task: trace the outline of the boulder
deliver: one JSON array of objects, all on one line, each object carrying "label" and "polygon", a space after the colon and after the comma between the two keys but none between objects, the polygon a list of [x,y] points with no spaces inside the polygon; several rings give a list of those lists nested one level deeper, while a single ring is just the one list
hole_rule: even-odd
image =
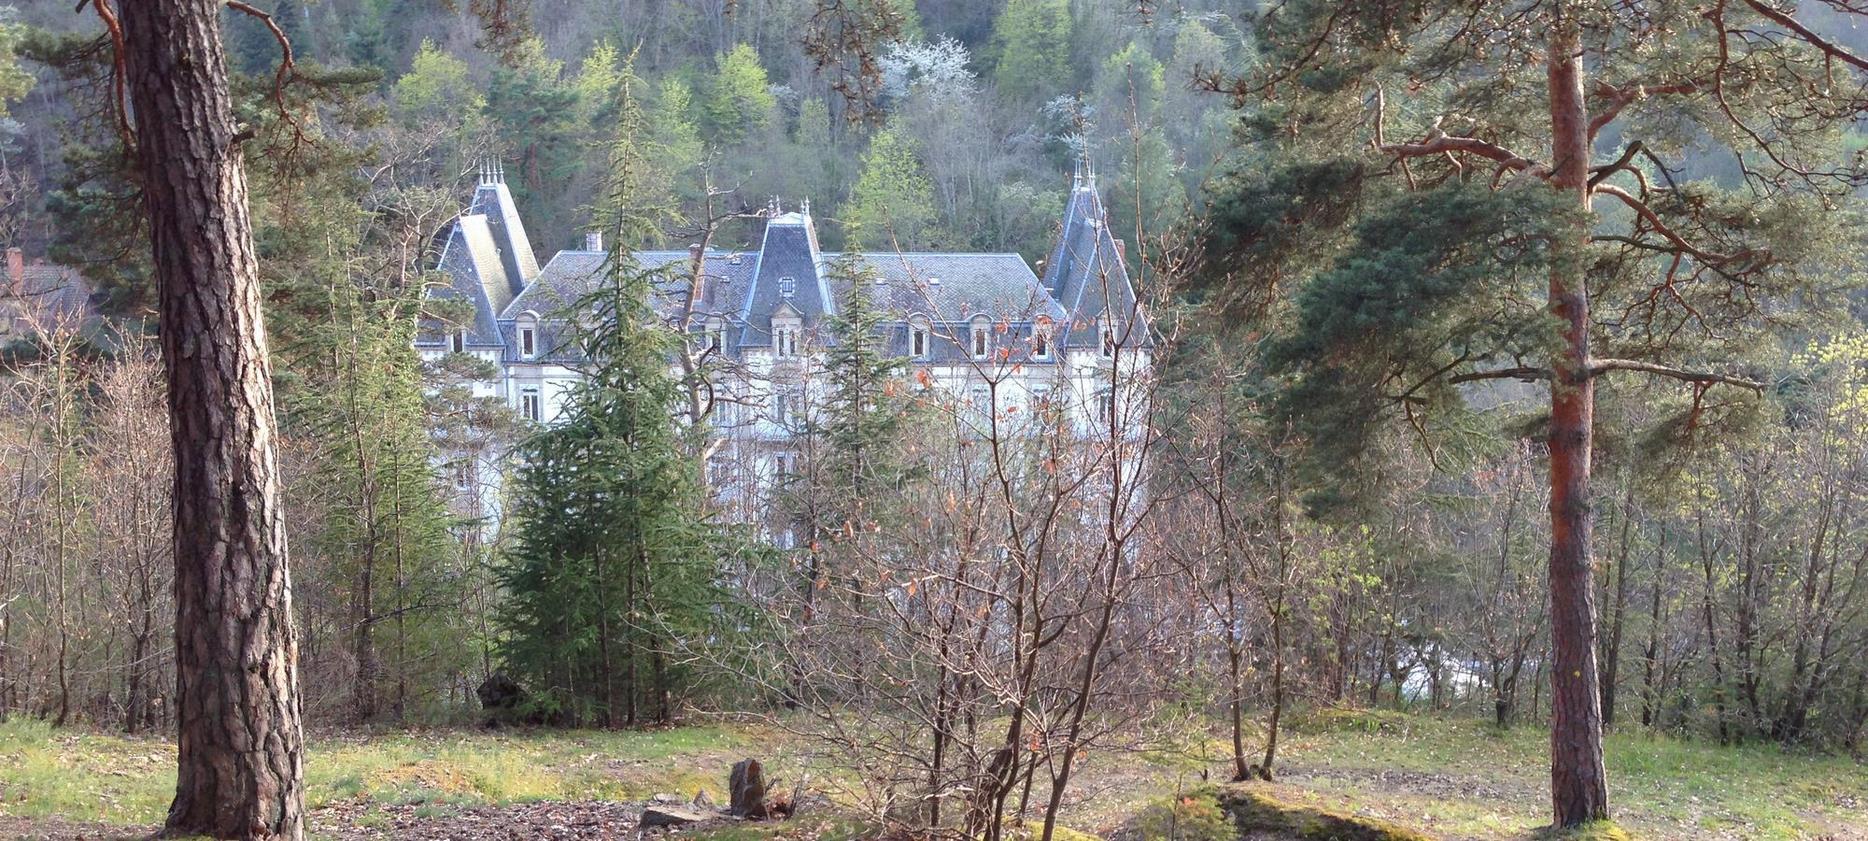
[{"label": "boulder", "polygon": [[653,805],[643,811],[639,824],[642,828],[663,827],[676,827],[697,823],[706,820],[707,816],[697,811],[687,808],[668,805]]}]

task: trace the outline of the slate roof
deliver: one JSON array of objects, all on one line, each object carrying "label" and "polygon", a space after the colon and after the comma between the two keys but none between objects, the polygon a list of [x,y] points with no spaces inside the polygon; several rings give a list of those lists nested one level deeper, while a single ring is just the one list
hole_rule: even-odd
[{"label": "slate roof", "polygon": [[[911,321],[929,326],[937,339],[924,358],[941,361],[970,359],[964,345],[976,317],[992,325],[995,346],[1012,346],[1016,359],[1026,359],[1033,332],[1042,320],[1056,325],[1059,348],[1098,347],[1098,317],[1111,310],[1124,322],[1126,345],[1152,345],[1146,323],[1127,325],[1138,300],[1092,179],[1077,177],[1058,240],[1041,280],[1017,254],[930,252],[926,253],[821,253],[809,211],[779,213],[775,203],[757,250],[742,252],[709,251],[704,257],[705,290],[693,320],[720,318],[729,355],[772,344],[771,317],[783,307],[795,312],[807,333],[819,331],[836,313],[851,280],[836,276],[841,260],[853,257],[865,273],[878,306],[898,320],[888,328],[893,353],[908,355]],[[541,269],[537,266],[505,185],[496,181],[480,185],[469,208],[448,231],[439,265],[453,280],[444,294],[472,299],[477,307],[468,345],[478,347],[500,346],[507,361],[519,361],[516,320],[538,316],[536,361],[568,360],[561,323],[565,310],[587,294],[605,269],[607,251],[561,250]],[[644,266],[667,269],[655,307],[672,319],[688,296],[687,250],[637,252],[634,257]]]},{"label": "slate roof", "polygon": [[487,227],[494,238],[494,243],[508,279],[512,282],[511,295],[516,295],[539,273],[540,267],[514,202],[501,175],[492,180],[484,178],[476,190],[467,212],[485,217]]},{"label": "slate roof", "polygon": [[1071,315],[1071,329],[1066,341],[1073,346],[1090,346],[1098,343],[1097,321],[1107,311],[1121,322],[1124,346],[1150,346],[1153,342],[1144,318],[1140,318],[1136,293],[1115,237],[1108,228],[1107,215],[1093,178],[1076,178],[1058,239],[1046,264],[1043,285]]},{"label": "slate roof", "polygon": [[[466,210],[454,219],[438,237],[440,250],[436,268],[449,277],[449,285],[436,293],[438,297],[468,300],[474,304],[473,320],[465,329],[468,348],[499,347],[502,343],[497,318],[540,272],[527,235],[505,183],[489,170],[482,173],[482,180]],[[427,328],[417,340],[417,345],[444,345],[447,332]]]},{"label": "slate roof", "polygon": [[[567,249],[555,255],[525,290],[504,307],[500,315],[501,333],[506,341],[508,359],[519,360],[514,322],[530,313],[540,318],[537,360],[559,361],[571,358],[564,353],[562,331],[557,325],[567,310],[591,291],[606,269],[609,252]],[[730,341],[757,265],[754,254],[715,251],[707,253],[703,265],[703,277],[713,288],[713,303],[702,300],[696,306],[696,315],[719,315],[728,319]],[[665,269],[656,306],[665,315],[672,316],[688,292],[687,260],[691,259],[690,251],[658,250],[636,252],[634,256],[643,267]]]},{"label": "slate roof", "polygon": [[824,318],[835,315],[836,301],[820,268],[822,259],[811,217],[799,211],[776,216],[768,221],[759,250],[750,294],[743,299],[739,313],[740,329],[736,347],[762,347],[771,345],[771,316],[782,303],[788,304],[802,316],[806,330],[818,326]]},{"label": "slate roof", "polygon": [[5,275],[0,275],[0,337],[14,332],[13,318],[34,318],[59,321],[84,332],[97,326],[98,318],[91,301],[92,290],[79,271],[73,268],[35,259],[29,263],[22,262],[17,280],[12,275],[12,266],[7,266]]}]

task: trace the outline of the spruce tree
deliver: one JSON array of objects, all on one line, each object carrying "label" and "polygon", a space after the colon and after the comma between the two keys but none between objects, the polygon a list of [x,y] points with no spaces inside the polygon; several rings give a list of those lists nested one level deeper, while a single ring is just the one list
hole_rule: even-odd
[{"label": "spruce tree", "polygon": [[697,464],[685,454],[676,420],[681,391],[669,372],[672,336],[659,322],[650,301],[661,272],[639,265],[631,252],[667,219],[667,180],[649,168],[653,142],[634,91],[642,84],[625,65],[605,219],[615,239],[599,281],[564,314],[580,364],[580,379],[565,392],[559,417],[524,441],[510,512],[517,535],[497,570],[507,597],[500,614],[505,664],[531,693],[534,706],[567,722],[612,726],[671,717],[676,693],[686,684],[675,659],[681,647],[721,637],[720,561],[729,550],[724,530],[711,521]]}]

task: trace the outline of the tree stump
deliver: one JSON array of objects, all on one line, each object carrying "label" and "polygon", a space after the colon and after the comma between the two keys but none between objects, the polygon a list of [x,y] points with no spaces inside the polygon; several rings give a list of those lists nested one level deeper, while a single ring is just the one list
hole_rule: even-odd
[{"label": "tree stump", "polygon": [[733,767],[729,781],[730,802],[728,813],[737,817],[752,819],[762,819],[768,816],[766,801],[766,781],[762,766],[756,759],[749,758],[736,763]]}]

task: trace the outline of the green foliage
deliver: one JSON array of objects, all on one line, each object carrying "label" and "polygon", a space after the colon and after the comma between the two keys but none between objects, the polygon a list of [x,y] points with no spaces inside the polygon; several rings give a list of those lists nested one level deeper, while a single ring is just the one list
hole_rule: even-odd
[{"label": "green foliage", "polygon": [[723,588],[719,570],[729,555],[742,551],[725,529],[713,523],[696,463],[687,456],[673,417],[681,392],[667,370],[670,336],[659,324],[648,301],[659,274],[635,263],[632,250],[652,231],[663,210],[649,187],[665,183],[648,169],[650,144],[629,66],[621,75],[620,129],[614,148],[607,227],[618,232],[601,283],[573,307],[588,316],[578,321],[574,337],[583,377],[563,393],[563,408],[554,425],[535,431],[518,449],[521,461],[510,513],[517,535],[496,570],[507,597],[500,609],[503,661],[529,692],[534,708],[559,720],[616,725],[673,716],[675,698],[693,686],[687,647],[725,646],[748,622]]},{"label": "green foliage", "polygon": [[1373,203],[1348,232],[1349,243],[1296,294],[1288,328],[1265,350],[1268,369],[1289,378],[1278,402],[1280,414],[1312,435],[1312,466],[1338,478],[1353,474],[1388,423],[1401,416],[1435,434],[1428,446],[1472,446],[1462,395],[1437,374],[1474,360],[1494,360],[1503,365],[1527,358],[1542,358],[1555,340],[1554,325],[1537,307],[1502,308],[1498,303],[1535,297],[1548,267],[1548,227],[1561,217],[1552,194],[1540,191],[1500,192],[1456,182],[1438,188],[1390,196]]},{"label": "green foliage", "polygon": [[7,104],[25,95],[32,88],[33,78],[20,64],[18,53],[21,40],[25,37],[24,27],[12,22],[10,18],[11,8],[0,12],[0,119],[7,118]]},{"label": "green foliage", "polygon": [[656,159],[650,162],[656,171],[668,173],[677,184],[676,191],[685,203],[700,199],[703,187],[694,176],[704,157],[705,151],[698,126],[693,119],[693,93],[687,82],[678,76],[670,75],[661,81],[649,119]]},{"label": "green foliage", "polygon": [[917,155],[914,143],[891,126],[876,132],[863,159],[862,173],[855,186],[848,206],[842,215],[853,242],[859,240],[882,250],[922,250],[937,241],[933,188]]},{"label": "green foliage", "polygon": [[424,422],[422,369],[412,345],[419,288],[371,296],[354,284],[339,282],[331,286],[331,317],[307,339],[330,364],[309,372],[291,419],[319,448],[313,468],[329,506],[305,548],[330,560],[325,569],[338,577],[351,605],[348,641],[359,663],[351,689],[353,716],[366,720],[391,711],[397,719],[446,717],[449,685],[474,668],[478,652],[466,642],[476,637],[465,603],[473,569],[463,561],[435,470],[439,460]]},{"label": "green foliage", "polygon": [[1069,60],[1072,29],[1072,21],[1067,0],[1011,0],[1000,13],[994,25],[993,44],[996,60],[993,77],[1002,96],[1011,101],[1028,103],[1071,90]]},{"label": "green foliage", "polygon": [[515,65],[499,67],[493,74],[486,93],[485,112],[501,143],[509,150],[506,167],[508,183],[517,203],[526,209],[527,222],[534,230],[564,232],[571,228],[571,214],[579,208],[569,189],[582,164],[586,127],[578,120],[583,107],[577,87],[564,81],[562,63],[547,57],[542,43],[534,39],[526,41]]},{"label": "green foliage", "polygon": [[704,137],[715,147],[734,144],[762,130],[773,119],[776,103],[769,89],[770,83],[757,52],[749,45],[741,43],[717,58],[717,69],[707,84],[705,97],[701,104],[699,124]]},{"label": "green foliage", "polygon": [[823,462],[814,469],[814,537],[824,538],[870,531],[877,516],[888,516],[888,500],[899,499],[904,486],[918,470],[904,457],[902,436],[911,420],[910,390],[905,380],[906,359],[887,354],[889,315],[874,306],[875,271],[845,253],[830,266],[829,276],[837,285],[849,288],[830,324],[831,341],[825,355],[824,372],[829,386],[821,416],[813,420],[806,432],[822,441]]},{"label": "green foliage", "polygon": [[413,59],[411,69],[396,80],[391,92],[398,114],[410,122],[433,123],[439,121],[454,122],[465,116],[479,113],[485,106],[485,99],[471,78],[466,63],[459,58],[439,48],[433,41],[424,39]]}]

